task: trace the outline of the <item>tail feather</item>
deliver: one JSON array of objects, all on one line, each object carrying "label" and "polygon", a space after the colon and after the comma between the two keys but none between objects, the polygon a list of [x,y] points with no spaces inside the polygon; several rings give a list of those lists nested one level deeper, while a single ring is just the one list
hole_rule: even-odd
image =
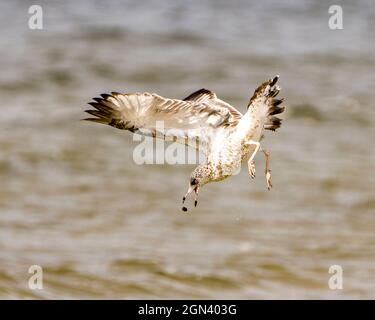
[{"label": "tail feather", "polygon": [[266,120],[264,124],[264,129],[275,131],[277,129],[281,126],[282,119],[275,116],[275,115],[283,113],[285,109],[285,107],[278,106],[285,100],[283,99],[274,99],[282,89],[276,84],[280,76],[275,76],[274,78],[269,80],[265,82],[256,89],[253,95],[250,100],[248,107],[249,108],[257,103],[261,103],[267,107],[267,116]]}]

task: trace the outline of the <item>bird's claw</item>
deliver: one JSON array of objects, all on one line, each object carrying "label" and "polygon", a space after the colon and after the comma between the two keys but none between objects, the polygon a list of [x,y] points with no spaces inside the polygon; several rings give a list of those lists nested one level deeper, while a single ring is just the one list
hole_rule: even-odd
[{"label": "bird's claw", "polygon": [[270,190],[271,190],[272,186],[271,172],[272,171],[268,170],[266,172],[266,177],[267,189]]},{"label": "bird's claw", "polygon": [[255,165],[254,161],[250,161],[252,162],[249,162],[248,167],[250,177],[254,179],[255,177],[255,171],[256,173]]}]

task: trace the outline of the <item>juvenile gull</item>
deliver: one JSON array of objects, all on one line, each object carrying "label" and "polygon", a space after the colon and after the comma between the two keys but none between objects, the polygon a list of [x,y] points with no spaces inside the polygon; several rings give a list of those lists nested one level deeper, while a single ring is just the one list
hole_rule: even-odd
[{"label": "juvenile gull", "polygon": [[[194,206],[197,205],[198,192],[202,186],[210,182],[221,181],[238,172],[243,162],[247,161],[249,174],[253,179],[255,175],[255,165],[253,159],[258,151],[263,151],[265,158],[265,174],[268,191],[272,186],[269,164],[269,153],[260,147],[264,129],[274,131],[281,126],[281,119],[275,116],[283,112],[285,108],[279,106],[284,100],[275,98],[281,89],[276,83],[280,76],[276,76],[260,85],[251,97],[244,115],[229,104],[217,98],[216,94],[210,90],[200,89],[182,100],[165,98],[153,93],[130,93],[124,94],[113,92],[109,94],[102,94],[100,98],[93,98],[94,102],[88,103],[96,110],[85,110],[96,118],[83,119],[103,124],[107,124],[116,128],[126,130],[148,136],[181,143],[199,149],[204,155],[204,160],[191,174],[187,193],[183,197],[183,205],[188,195],[194,192],[195,196]],[[165,129],[161,132],[156,124],[162,120]],[[187,211],[187,207],[183,206],[183,211]]]}]

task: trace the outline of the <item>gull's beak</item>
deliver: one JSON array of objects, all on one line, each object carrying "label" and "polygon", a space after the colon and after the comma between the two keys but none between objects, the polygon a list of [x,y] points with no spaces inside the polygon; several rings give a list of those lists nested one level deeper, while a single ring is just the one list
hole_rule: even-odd
[{"label": "gull's beak", "polygon": [[192,193],[196,188],[194,185],[194,187],[190,185],[188,190],[187,193],[188,195]]},{"label": "gull's beak", "polygon": [[[196,196],[194,204],[196,207],[197,203],[197,200],[196,200],[198,193],[198,189],[199,191],[198,185],[192,186],[190,184],[187,192],[183,198],[182,201],[183,205],[185,201],[188,196],[194,191],[194,192]],[[183,211],[187,211],[187,209],[184,205],[182,208]]]}]

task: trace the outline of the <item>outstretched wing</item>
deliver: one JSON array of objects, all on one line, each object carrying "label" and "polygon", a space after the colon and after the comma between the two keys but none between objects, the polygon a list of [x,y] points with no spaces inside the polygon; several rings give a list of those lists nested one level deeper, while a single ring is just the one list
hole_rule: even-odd
[{"label": "outstretched wing", "polygon": [[217,99],[216,94],[205,89],[201,89],[183,100],[165,98],[153,93],[136,93],[124,94],[113,92],[111,95],[102,93],[101,98],[94,98],[89,104],[97,110],[85,110],[96,118],[87,118],[86,120],[109,125],[121,129],[128,130],[132,132],[185,144],[197,148],[199,148],[210,143],[210,137],[216,129],[234,126],[237,124],[242,115],[237,110],[221,100]]}]

